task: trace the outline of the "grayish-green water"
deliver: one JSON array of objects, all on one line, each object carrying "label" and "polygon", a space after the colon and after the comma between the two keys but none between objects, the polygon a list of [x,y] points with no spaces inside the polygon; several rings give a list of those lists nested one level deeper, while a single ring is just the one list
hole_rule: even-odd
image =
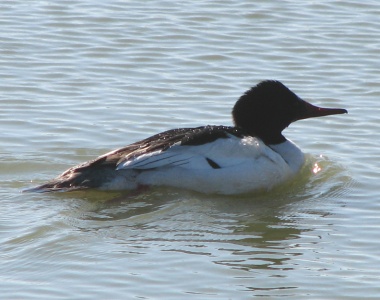
[{"label": "grayish-green water", "polygon": [[[0,2],[0,187],[1,197],[0,236],[0,291],[2,299],[251,299],[257,297],[269,299],[380,299],[380,192],[379,183],[380,13],[380,1],[139,1],[13,1]],[[21,190],[52,178],[71,166],[109,151],[170,128],[216,124],[231,125],[230,110],[236,99],[247,89],[263,79],[279,79],[305,99],[321,106],[346,108],[350,114],[297,122],[285,131],[285,135],[299,145],[308,156],[308,162],[295,181],[268,193],[233,197],[221,197],[161,188],[130,198],[118,193],[83,192],[54,194],[21,194]],[[315,162],[321,171],[313,172]]]}]

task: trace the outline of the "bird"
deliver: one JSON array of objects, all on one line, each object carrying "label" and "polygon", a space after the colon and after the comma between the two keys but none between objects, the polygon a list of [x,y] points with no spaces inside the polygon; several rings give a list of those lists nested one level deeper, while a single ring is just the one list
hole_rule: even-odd
[{"label": "bird", "polygon": [[29,192],[51,192],[93,189],[118,191],[125,190],[136,190],[152,187],[161,186],[177,188],[209,194],[234,195],[270,189],[295,177],[305,163],[305,155],[297,145],[284,137],[282,131],[295,121],[304,119],[339,114],[346,114],[347,110],[339,108],[326,108],[315,106],[299,97],[281,82],[276,80],[264,80],[249,89],[237,100],[232,110],[233,126],[212,125],[190,128],[180,128],[168,130],[107,153],[89,161],[70,168],[57,177],[41,185],[25,190]]}]

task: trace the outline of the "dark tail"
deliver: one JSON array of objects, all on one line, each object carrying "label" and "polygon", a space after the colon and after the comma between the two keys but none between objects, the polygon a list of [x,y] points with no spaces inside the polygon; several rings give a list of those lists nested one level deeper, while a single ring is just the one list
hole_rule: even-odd
[{"label": "dark tail", "polygon": [[84,186],[74,186],[69,184],[71,183],[67,182],[59,182],[58,180],[54,180],[44,184],[34,187],[22,190],[23,193],[39,193],[58,192],[62,192],[78,190],[84,189],[88,189],[90,187]]},{"label": "dark tail", "polygon": [[93,161],[87,162],[69,169],[56,178],[42,185],[24,190],[22,192],[36,192],[40,193],[51,192],[61,192],[79,190],[94,188],[99,188],[103,184],[115,176],[115,164],[102,162],[106,159],[101,158]]}]

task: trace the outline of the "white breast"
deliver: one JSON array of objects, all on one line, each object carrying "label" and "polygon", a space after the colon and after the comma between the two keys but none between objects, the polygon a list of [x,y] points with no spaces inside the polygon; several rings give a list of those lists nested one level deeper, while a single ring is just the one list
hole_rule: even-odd
[{"label": "white breast", "polygon": [[[276,145],[267,146],[259,138],[247,137],[242,139],[233,136],[225,139],[219,139],[211,143],[197,146],[175,146],[168,150],[145,158],[144,163],[139,167],[143,170],[136,178],[139,184],[154,185],[163,185],[189,189],[207,193],[232,194],[244,193],[260,189],[269,189],[295,175],[304,163],[304,155],[296,145],[289,141]],[[139,169],[138,164],[132,163],[123,165],[120,169],[125,169],[130,167]],[[207,162],[206,158],[210,159],[221,167],[215,169]],[[148,168],[150,163],[152,168]]]}]

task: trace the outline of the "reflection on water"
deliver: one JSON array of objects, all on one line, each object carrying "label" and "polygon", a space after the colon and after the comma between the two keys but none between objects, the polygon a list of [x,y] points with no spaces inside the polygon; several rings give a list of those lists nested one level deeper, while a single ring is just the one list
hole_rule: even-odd
[{"label": "reflection on water", "polygon": [[[0,231],[0,292],[3,299],[133,299],[187,299],[245,299],[253,297],[303,299],[361,299],[366,296],[379,299],[379,161],[379,47],[380,33],[378,29],[380,5],[377,1],[116,1],[13,1],[1,1],[0,94],[0,188],[1,204]],[[231,124],[230,111],[236,99],[251,86],[264,79],[279,79],[305,99],[316,105],[346,108],[350,114],[323,119],[305,120],[291,125],[284,133],[309,154],[308,163],[296,179],[271,191],[233,197],[222,197],[163,188],[153,189],[141,194],[89,192],[46,194],[21,194],[20,190],[52,178],[71,166],[165,130],[178,127]]]},{"label": "reflection on water", "polygon": [[[175,291],[183,291],[190,284],[193,292],[208,296],[202,285],[213,286],[213,280],[234,286],[238,290],[258,295],[294,296],[295,288],[300,294],[300,286],[310,286],[313,277],[323,270],[331,270],[326,263],[309,265],[310,256],[324,256],[320,249],[325,241],[325,236],[332,233],[328,219],[332,217],[327,199],[337,199],[348,190],[352,181],[345,168],[327,158],[308,155],[305,166],[296,178],[271,191],[231,197],[199,194],[194,192],[164,188],[155,188],[139,194],[124,192],[76,191],[78,192],[28,195],[47,212],[54,205],[59,212],[58,216],[48,215],[44,217],[47,223],[32,230],[27,230],[20,236],[8,239],[4,250],[11,253],[22,244],[22,250],[18,252],[18,260],[27,262],[32,252],[36,260],[28,265],[33,269],[52,268],[49,257],[57,257],[53,265],[55,269],[62,269],[63,274],[50,271],[43,276],[39,270],[33,274],[42,282],[50,274],[55,280],[64,281],[81,275],[81,266],[86,265],[87,269],[96,271],[100,264],[108,275],[104,282],[110,284],[118,280],[114,274],[123,264],[128,271],[125,276],[146,277],[159,286],[173,281],[173,271],[181,283]],[[120,266],[107,266],[107,259],[98,255],[103,252],[107,256],[120,262]],[[10,283],[19,276],[5,264],[9,271],[5,282]],[[202,274],[202,283],[185,272],[194,272]],[[215,269],[209,265],[205,266],[204,258],[213,263]],[[70,261],[69,268],[62,265],[61,261]],[[205,272],[213,275],[205,283]],[[308,276],[302,277],[296,275],[299,271]],[[27,270],[25,279],[33,275]],[[320,171],[314,173],[316,163]],[[220,295],[220,290],[210,293]],[[150,265],[156,267],[146,269]]]},{"label": "reflection on water", "polygon": [[[322,270],[329,271],[335,269],[324,262],[319,263],[318,259],[323,256],[323,246],[327,235],[334,234],[329,220],[334,218],[329,205],[335,206],[350,188],[352,180],[345,167],[322,156],[307,155],[306,164],[296,178],[272,190],[231,197],[201,194],[188,191],[165,188],[153,188],[142,193],[126,192],[103,192],[94,190],[63,193],[29,194],[29,211],[35,211],[38,216],[40,226],[24,226],[19,236],[7,238],[4,244],[4,253],[12,253],[3,266],[8,270],[5,282],[20,284],[19,268],[12,267],[14,259],[25,265],[24,284],[32,284],[28,277],[39,278],[33,284],[45,282],[50,275],[54,281],[70,281],[82,274],[81,265],[96,273],[100,263],[109,275],[103,283],[112,284],[122,279],[114,278],[122,264],[130,271],[123,280],[131,280],[128,276],[140,276],[156,282],[159,287],[173,281],[173,270],[181,270],[179,282],[190,284],[192,293],[209,294],[199,286],[205,285],[183,272],[183,267],[190,272],[201,272],[204,279],[209,271],[211,276],[206,286],[212,286],[212,279],[235,287],[232,291],[240,290],[257,295],[295,296],[294,290],[310,286],[313,280]],[[109,266],[107,258],[117,261],[121,264]],[[205,267],[205,258],[214,265]],[[176,292],[182,291],[186,288],[181,284]],[[295,274],[301,271],[304,277]],[[43,274],[42,269],[50,270]],[[30,262],[31,254],[35,260]],[[150,265],[157,266],[149,270]],[[55,210],[59,215],[53,216]]]},{"label": "reflection on water", "polygon": [[[316,204],[319,200],[327,197],[331,199],[344,192],[351,181],[345,169],[323,158],[308,157],[308,162],[297,179],[269,192],[233,197],[204,195],[196,193],[163,188],[158,188],[133,196],[127,193],[108,193],[95,191],[70,193],[70,197],[77,207],[70,207],[63,212],[67,223],[83,231],[92,232],[96,235],[111,237],[127,247],[140,249],[154,244],[164,251],[175,251],[194,254],[214,256],[217,248],[218,255],[213,263],[250,272],[263,269],[292,270],[297,267],[292,258],[302,255],[305,244],[301,245],[297,240],[304,235],[312,236],[313,227],[304,226],[300,221],[309,218],[324,217],[329,214],[323,207],[319,208]],[[312,170],[317,162],[321,170],[315,175]],[[328,182],[333,182],[327,189]],[[319,242],[313,239],[313,243]]]}]

